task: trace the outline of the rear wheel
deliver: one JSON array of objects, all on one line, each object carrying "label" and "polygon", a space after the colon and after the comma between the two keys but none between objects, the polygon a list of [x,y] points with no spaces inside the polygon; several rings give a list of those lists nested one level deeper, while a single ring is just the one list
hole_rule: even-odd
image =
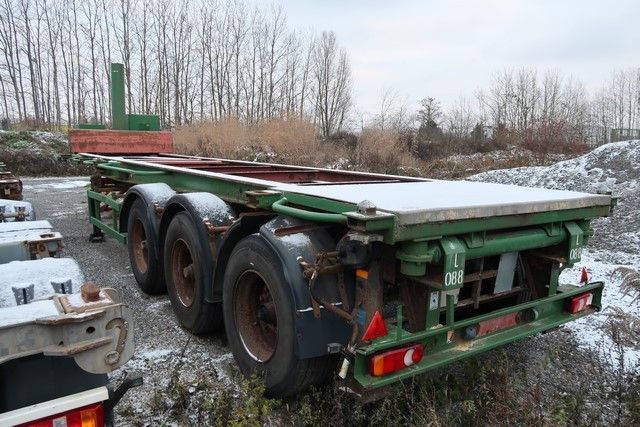
[{"label": "rear wheel", "polygon": [[279,258],[260,236],[252,235],[242,240],[234,249],[228,262],[223,285],[223,303],[224,321],[228,340],[236,361],[245,375],[257,374],[264,377],[267,394],[273,397],[283,397],[295,394],[312,385],[324,382],[330,375],[335,365],[335,359],[327,356],[309,359],[298,359],[295,353],[296,332],[294,322],[294,306]]},{"label": "rear wheel", "polygon": [[166,291],[166,287],[164,279],[162,267],[157,255],[159,253],[158,248],[157,235],[154,231],[154,226],[149,219],[147,212],[147,208],[143,200],[137,199],[132,204],[127,221],[127,244],[131,268],[135,278],[141,290],[148,294],[160,294]]},{"label": "rear wheel", "polygon": [[207,263],[211,262],[202,252],[198,232],[189,214],[185,212],[179,212],[171,221],[167,230],[164,249],[164,266],[167,288],[174,311],[179,321],[186,329],[195,334],[203,334],[222,328],[222,311],[219,303],[206,303],[205,298],[205,289],[213,285],[213,277]]}]

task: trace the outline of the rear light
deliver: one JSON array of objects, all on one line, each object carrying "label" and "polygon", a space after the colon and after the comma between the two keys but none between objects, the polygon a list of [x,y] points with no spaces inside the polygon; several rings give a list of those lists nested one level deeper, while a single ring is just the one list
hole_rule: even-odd
[{"label": "rear light", "polygon": [[105,424],[103,403],[97,403],[72,410],[23,424],[19,427],[103,427]]},{"label": "rear light", "polygon": [[372,376],[380,377],[400,370],[418,363],[422,360],[424,350],[422,344],[417,344],[410,347],[392,350],[379,354],[373,356],[370,361],[370,372]]},{"label": "rear light", "polygon": [[585,293],[573,297],[568,300],[568,304],[567,311],[572,314],[578,313],[578,312],[582,311],[590,306],[593,300],[593,293]]},{"label": "rear light", "polygon": [[518,321],[518,317],[519,313],[511,313],[502,316],[479,323],[477,328],[476,337],[478,337],[486,335],[496,331],[512,327],[517,325]]}]

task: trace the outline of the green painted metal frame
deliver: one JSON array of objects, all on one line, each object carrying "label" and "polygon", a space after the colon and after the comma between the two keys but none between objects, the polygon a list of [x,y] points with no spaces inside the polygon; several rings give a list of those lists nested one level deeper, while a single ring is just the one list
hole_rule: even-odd
[{"label": "green painted metal frame", "polygon": [[[600,308],[603,282],[595,282],[581,287],[565,286],[558,289],[558,293],[542,298],[457,322],[454,319],[453,304],[447,304],[446,323],[423,331],[412,333],[390,324],[387,336],[374,340],[371,344],[359,347],[355,353],[354,377],[364,388],[376,388],[391,384],[403,379],[417,375],[468,357],[473,356],[518,340],[556,327],[592,313]],[[372,377],[368,371],[368,363],[371,355],[382,351],[418,343],[425,344],[425,355],[420,363],[384,377]],[[539,316],[536,320],[496,332],[461,343],[447,343],[447,334],[475,324],[509,314],[521,312],[530,309],[536,309]],[[586,292],[594,292],[593,308],[572,315],[564,311],[566,299]]]},{"label": "green painted metal frame", "polygon": [[[445,236],[556,223],[571,221],[585,221],[609,215],[611,206],[600,206],[525,214],[438,222],[405,226],[399,224],[394,216],[387,214],[368,216],[360,215],[355,205],[323,198],[287,192],[277,197],[270,193],[260,196],[249,197],[250,193],[259,193],[265,190],[263,186],[247,183],[234,182],[223,178],[197,175],[190,173],[159,170],[152,167],[135,166],[123,164],[115,160],[104,161],[77,157],[79,161],[92,164],[106,177],[119,181],[135,184],[163,182],[179,192],[188,192],[199,191],[210,192],[228,202],[249,205],[257,199],[259,207],[282,211],[281,213],[313,221],[346,223],[350,228],[382,234],[384,243],[393,244],[398,242],[425,239],[435,239]],[[336,214],[315,216],[316,213],[323,214]],[[289,203],[300,207],[292,208]],[[345,216],[344,220],[338,216]],[[283,196],[287,202],[282,201]]]},{"label": "green painted metal frame", "polygon": [[[115,239],[121,244],[125,244],[127,236],[126,233],[120,233],[118,230],[119,226],[119,217],[121,210],[122,204],[121,200],[109,196],[92,190],[87,190],[89,222],[94,226],[98,227],[102,232]],[[101,212],[100,205],[104,204],[108,206],[112,209],[112,224],[110,225],[104,222],[101,217]]]}]

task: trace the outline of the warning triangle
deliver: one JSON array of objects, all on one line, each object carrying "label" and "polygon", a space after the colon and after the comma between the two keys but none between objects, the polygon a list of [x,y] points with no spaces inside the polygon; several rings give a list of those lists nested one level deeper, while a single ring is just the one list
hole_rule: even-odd
[{"label": "warning triangle", "polygon": [[382,316],[379,311],[376,311],[362,338],[363,341],[367,341],[387,335],[388,331],[386,325]]}]

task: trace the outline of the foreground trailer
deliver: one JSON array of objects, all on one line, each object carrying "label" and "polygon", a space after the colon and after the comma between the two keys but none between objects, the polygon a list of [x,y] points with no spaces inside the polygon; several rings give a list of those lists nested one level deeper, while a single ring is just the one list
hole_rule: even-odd
[{"label": "foreground trailer", "polygon": [[337,373],[352,390],[362,394],[558,326],[600,309],[603,282],[559,284],[560,271],[578,261],[591,234],[590,220],[610,214],[613,204],[611,196],[459,181],[445,181],[178,155],[114,156],[80,153],[73,158],[96,167],[88,197],[92,239],[99,240],[106,234],[127,245],[133,274],[144,292],[155,294],[167,291],[179,322],[195,335],[224,328],[237,363],[245,374],[262,373],[270,396],[290,396]]},{"label": "foreground trailer", "polygon": [[141,376],[129,377],[116,388],[106,375],[125,363],[132,355],[134,348],[131,311],[121,303],[113,289],[99,288],[94,283],[86,283],[78,265],[72,258],[60,258],[63,249],[62,236],[45,220],[36,221],[32,206],[27,202],[0,200],[0,426],[98,426],[113,425],[113,408],[128,388],[140,384]]}]

